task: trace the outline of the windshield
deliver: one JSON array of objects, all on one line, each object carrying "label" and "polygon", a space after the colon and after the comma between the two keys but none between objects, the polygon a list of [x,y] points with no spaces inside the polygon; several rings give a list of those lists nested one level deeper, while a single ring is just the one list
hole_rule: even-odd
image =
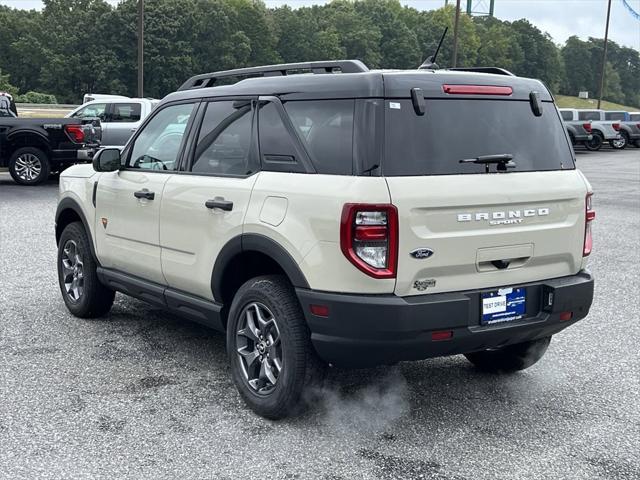
[{"label": "windshield", "polygon": [[[567,140],[565,130],[552,103],[543,102],[543,116],[536,117],[533,113],[529,102],[509,100],[428,99],[424,116],[417,116],[410,100],[396,100],[386,101],[385,112],[386,131],[383,176],[404,176],[485,173],[485,165],[470,163],[460,163],[460,160],[492,155],[512,155],[515,166],[507,171],[535,171],[574,169],[573,155]],[[489,171],[497,171],[494,164]]]}]

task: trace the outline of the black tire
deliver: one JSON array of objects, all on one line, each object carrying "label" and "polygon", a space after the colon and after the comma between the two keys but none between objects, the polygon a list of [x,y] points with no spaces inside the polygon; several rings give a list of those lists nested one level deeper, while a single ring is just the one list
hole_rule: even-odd
[{"label": "black tire", "polygon": [[[303,393],[315,385],[320,385],[325,378],[326,366],[317,356],[310,341],[310,333],[293,287],[285,277],[273,275],[257,277],[246,282],[236,293],[231,306],[227,328],[227,352],[234,382],[242,398],[255,413],[269,419],[279,419],[301,412],[304,406]],[[256,309],[260,310],[261,319],[269,319],[269,313],[273,320],[270,331],[260,330],[253,334],[242,333],[253,329],[248,326],[250,316],[253,325],[257,325]],[[258,379],[267,368],[272,376],[278,373],[275,383]],[[273,342],[273,322],[279,339]],[[280,372],[275,367],[276,360],[281,365]],[[239,354],[239,349],[246,352],[244,357]]]},{"label": "black tire", "polygon": [[628,146],[629,142],[629,138],[627,132],[625,131],[621,131],[620,134],[620,139],[618,140],[610,140],[609,142],[610,146],[614,149],[620,150],[624,149]]},{"label": "black tire", "polygon": [[495,350],[488,350],[464,354],[466,358],[479,369],[486,372],[499,373],[510,373],[528,368],[540,360],[546,351],[551,341],[551,336],[527,342],[511,345]]},{"label": "black tire", "polygon": [[[57,261],[59,285],[63,299],[69,311],[75,316],[82,318],[96,318],[107,314],[110,310],[114,301],[115,292],[102,284],[96,274],[97,264],[92,254],[88,237],[82,222],[73,222],[66,226],[61,235],[58,248],[58,257]],[[77,276],[81,276],[81,280],[77,280],[77,290],[69,292],[69,284],[73,285],[73,281]],[[80,266],[76,269],[77,261],[71,249],[72,245],[80,258]]]},{"label": "black tire", "polygon": [[41,184],[49,178],[49,174],[51,170],[50,163],[48,156],[45,152],[37,148],[31,147],[24,147],[16,150],[10,157],[8,166],[10,175],[17,184],[28,186],[33,186]]},{"label": "black tire", "polygon": [[604,142],[604,138],[602,134],[598,132],[592,132],[592,139],[584,142],[585,147],[590,151],[596,151],[600,150]]}]

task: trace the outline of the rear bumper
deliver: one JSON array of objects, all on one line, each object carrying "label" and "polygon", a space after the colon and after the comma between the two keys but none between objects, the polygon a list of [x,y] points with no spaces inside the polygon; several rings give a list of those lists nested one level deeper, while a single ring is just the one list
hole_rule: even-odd
[{"label": "rear bumper", "polygon": [[[481,292],[495,289],[401,297],[393,295],[362,295],[340,294],[296,289],[311,332],[312,342],[320,357],[332,364],[357,367],[391,363],[464,353],[498,347],[553,335],[588,315],[593,298],[594,280],[589,271],[582,271],[576,275],[522,285],[527,291],[526,318],[513,322],[480,326]],[[328,306],[329,312],[327,318],[311,314],[310,305]],[[446,340],[432,340],[432,332],[452,331],[451,339]],[[570,320],[560,321],[561,312],[573,312]]]}]

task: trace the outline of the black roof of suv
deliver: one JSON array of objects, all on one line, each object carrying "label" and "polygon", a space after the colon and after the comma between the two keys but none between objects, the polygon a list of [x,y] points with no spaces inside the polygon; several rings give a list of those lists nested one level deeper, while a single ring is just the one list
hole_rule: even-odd
[{"label": "black roof of suv", "polygon": [[[508,98],[518,100],[528,100],[531,92],[537,91],[542,101],[553,101],[550,92],[539,80],[517,77],[502,69],[490,67],[438,70],[369,70],[358,60],[348,60],[295,64],[286,64],[233,70],[193,76],[178,91],[167,96],[164,101],[217,96],[258,95],[278,95],[284,100],[360,98],[410,98],[412,88],[420,88],[425,98],[443,98],[451,96],[443,90],[443,85],[485,85],[511,87],[513,92]],[[236,84],[214,86],[219,80],[240,79]],[[466,94],[466,99],[477,95]]]}]

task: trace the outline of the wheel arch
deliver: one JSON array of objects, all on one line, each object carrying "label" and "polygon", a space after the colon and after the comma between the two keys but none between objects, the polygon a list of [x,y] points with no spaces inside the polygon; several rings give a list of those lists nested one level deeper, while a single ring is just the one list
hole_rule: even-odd
[{"label": "wheel arch", "polygon": [[21,129],[19,130],[15,130],[9,133],[6,138],[8,143],[8,148],[7,152],[10,157],[16,150],[25,147],[31,147],[41,149],[48,157],[50,154],[50,147],[47,135],[44,133],[35,129]]},{"label": "wheel arch", "polygon": [[309,285],[298,264],[282,245],[264,235],[248,233],[234,237],[222,248],[215,261],[211,279],[211,288],[215,301],[225,305],[224,311],[228,310],[234,294],[244,282],[258,275],[273,274],[282,274],[286,276],[294,287],[309,289]]},{"label": "wheel arch", "polygon": [[76,221],[81,221],[88,236],[92,255],[97,264],[99,265],[96,253],[91,230],[81,207],[77,201],[71,198],[67,197],[60,200],[57,208],[55,218],[55,231],[56,245],[58,245],[62,233],[67,225]]}]

